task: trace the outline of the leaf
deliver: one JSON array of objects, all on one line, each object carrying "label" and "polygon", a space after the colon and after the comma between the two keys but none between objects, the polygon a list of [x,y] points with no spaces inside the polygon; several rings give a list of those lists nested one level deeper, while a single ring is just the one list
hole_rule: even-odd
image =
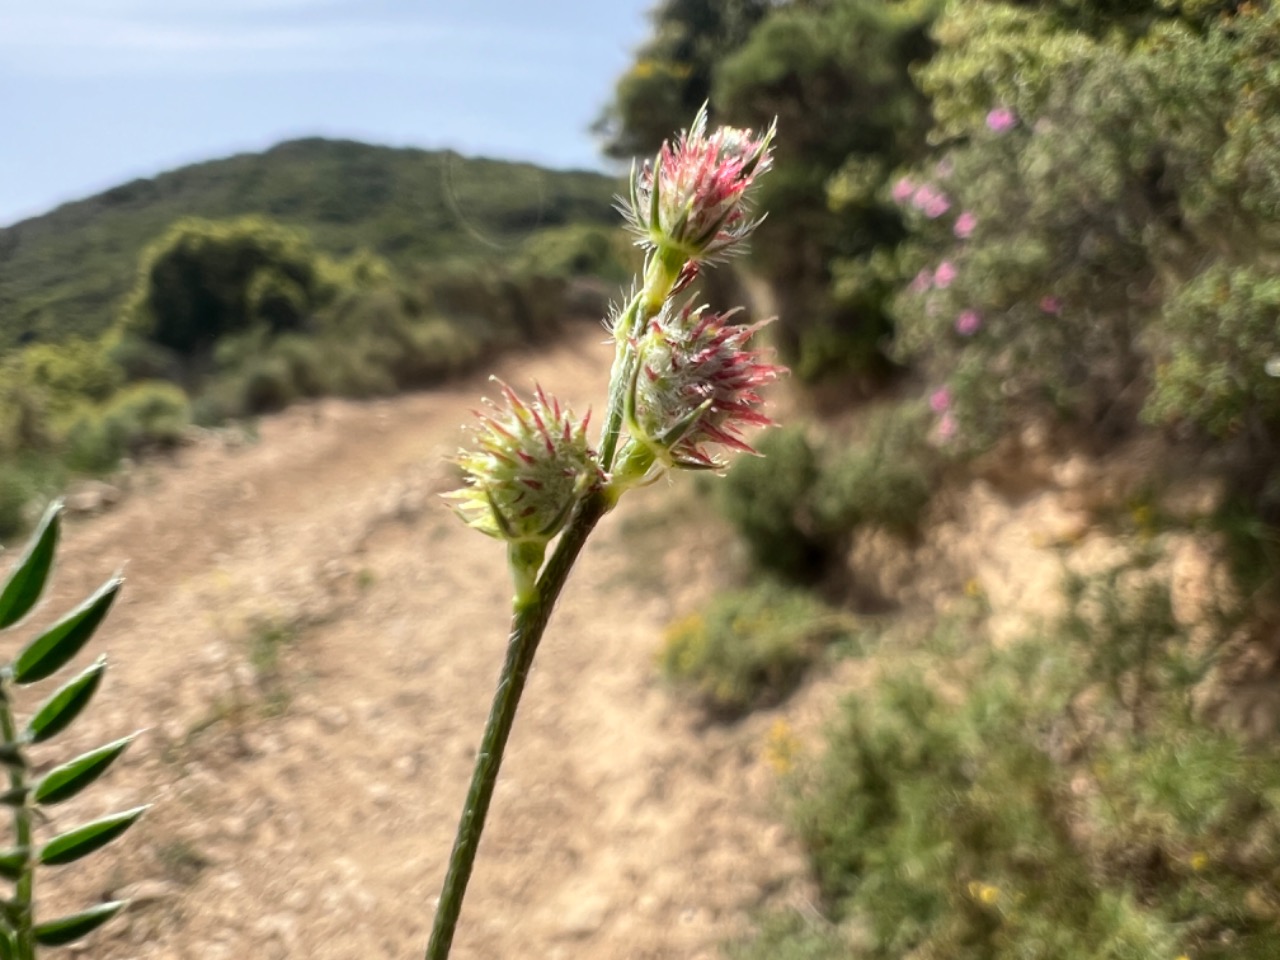
[{"label": "leaf", "polygon": [[35,605],[42,593],[52,566],[60,532],[62,503],[56,500],[48,509],[30,540],[23,555],[13,569],[0,593],[0,629],[8,627],[21,620]]},{"label": "leaf", "polygon": [[122,584],[122,579],[117,576],[109,580],[77,608],[32,642],[20,652],[13,664],[13,677],[18,683],[27,684],[47,678],[68,662],[90,638],[106,615]]},{"label": "leaf", "polygon": [[69,944],[85,936],[112,918],[127,905],[127,901],[112,901],[97,905],[79,913],[62,917],[56,920],[36,925],[33,932],[36,943],[42,946],[60,946]]},{"label": "leaf", "polygon": [[7,931],[0,931],[0,960],[17,960],[16,948],[12,937]]},{"label": "leaf", "polygon": [[33,795],[35,802],[45,805],[55,804],[71,798],[87,787],[100,777],[133,741],[137,734],[133,734],[86,753],[49,771],[36,786]]},{"label": "leaf", "polygon": [[30,858],[30,848],[20,847],[0,852],[0,877],[13,881],[18,880],[29,866]]},{"label": "leaf", "polygon": [[26,736],[30,742],[39,743],[51,738],[69,726],[91,700],[99,685],[106,668],[106,659],[104,655],[81,673],[58,689],[37,711],[28,724]]},{"label": "leaf", "polygon": [[40,862],[47,865],[61,865],[74,862],[104,847],[125,832],[150,807],[142,806],[122,813],[103,818],[57,836],[42,848]]}]

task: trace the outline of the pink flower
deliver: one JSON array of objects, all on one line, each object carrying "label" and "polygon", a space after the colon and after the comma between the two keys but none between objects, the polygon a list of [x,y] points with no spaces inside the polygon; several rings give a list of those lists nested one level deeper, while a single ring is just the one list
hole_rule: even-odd
[{"label": "pink flower", "polygon": [[894,201],[899,204],[905,203],[914,193],[916,188],[914,183],[908,178],[904,176],[896,181],[892,188],[891,194]]},{"label": "pink flower", "polygon": [[938,424],[937,430],[939,438],[945,441],[952,439],[958,431],[958,425],[956,420],[952,413],[948,411],[942,414]]},{"label": "pink flower", "polygon": [[996,133],[1005,133],[1016,125],[1017,119],[1013,111],[1005,107],[1001,107],[991,110],[986,117],[986,125],[988,129]]},{"label": "pink flower", "polygon": [[964,211],[957,218],[954,228],[954,233],[957,238],[966,239],[970,237],[976,227],[977,219],[975,215],[969,211]]},{"label": "pink flower", "polygon": [[729,250],[750,234],[759,221],[749,218],[748,193],[756,178],[771,167],[772,126],[760,136],[749,130],[722,127],[707,136],[707,113],[704,105],[689,128],[674,145],[665,141],[653,164],[647,162],[632,178],[630,202],[622,211],[642,244],[652,249],[675,248],[686,254],[688,259],[705,261]]},{"label": "pink flower", "polygon": [[922,184],[916,188],[911,198],[912,205],[918,209],[924,209],[925,206],[936,201],[939,195],[937,191],[929,184]]},{"label": "pink flower", "polygon": [[910,285],[910,291],[917,294],[926,292],[933,285],[933,274],[928,268],[920,270]]},{"label": "pink flower", "polygon": [[936,390],[930,395],[929,402],[930,407],[933,412],[941,414],[947,411],[951,405],[951,395],[949,389],[945,387],[941,387]]},{"label": "pink flower", "polygon": [[958,315],[955,322],[955,328],[957,332],[963,336],[970,336],[976,333],[980,329],[982,322],[980,314],[976,311],[971,309],[967,309]]},{"label": "pink flower", "polygon": [[940,196],[924,208],[924,212],[927,218],[932,220],[940,217],[950,209],[951,204],[944,196]]},{"label": "pink flower", "polygon": [[1056,316],[1061,314],[1063,305],[1061,300],[1055,296],[1045,296],[1040,301],[1039,305],[1041,310],[1046,313]]},{"label": "pink flower", "polygon": [[706,469],[724,466],[705,447],[710,444],[745,452],[755,452],[738,433],[743,426],[768,426],[773,422],[761,412],[760,388],[785,374],[785,368],[767,363],[762,352],[748,348],[747,344],[764,323],[750,326],[728,323],[731,313],[717,314],[702,307],[674,308],[669,301],[636,344],[639,368],[628,404],[628,421],[633,437],[668,466]]},{"label": "pink flower", "polygon": [[955,266],[949,261],[943,261],[938,267],[934,276],[934,283],[938,289],[947,289],[956,277],[958,272]]}]

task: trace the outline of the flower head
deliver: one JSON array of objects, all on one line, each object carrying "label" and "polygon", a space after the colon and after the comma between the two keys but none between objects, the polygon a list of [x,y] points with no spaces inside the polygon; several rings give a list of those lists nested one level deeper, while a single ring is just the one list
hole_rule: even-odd
[{"label": "flower head", "polygon": [[956,237],[960,239],[966,239],[971,236],[977,224],[977,218],[971,211],[964,211],[957,218],[953,230]]},{"label": "flower head", "polygon": [[466,475],[466,487],[444,495],[455,502],[455,510],[464,522],[487,535],[513,542],[545,543],[560,531],[579,499],[603,478],[586,438],[587,418],[579,420],[537,386],[533,399],[526,404],[505,384],[501,384],[506,409],[489,402],[490,412],[478,412],[477,449],[459,451],[456,461]]},{"label": "flower head", "polygon": [[653,163],[646,162],[632,177],[630,204],[622,209],[642,244],[656,250],[671,250],[687,260],[705,260],[726,253],[748,235],[760,221],[751,219],[747,195],[755,179],[770,167],[773,125],[761,135],[745,129],[722,127],[707,135],[707,113],[705,105],[676,143],[665,142]]},{"label": "flower head", "polygon": [[932,411],[939,414],[945,413],[951,407],[951,393],[947,387],[941,387],[931,392],[929,400],[929,404]]},{"label": "flower head", "polygon": [[898,179],[894,184],[891,190],[892,199],[899,204],[905,203],[914,194],[916,187],[912,180],[905,176]]},{"label": "flower head", "polygon": [[955,279],[958,273],[957,269],[951,261],[943,261],[938,267],[934,275],[934,283],[938,289],[947,289]]},{"label": "flower head", "polygon": [[1004,107],[998,107],[990,111],[986,117],[986,125],[990,131],[1000,134],[1004,133],[1016,126],[1017,118],[1011,109]]},{"label": "flower head", "polygon": [[1055,296],[1047,295],[1042,298],[1039,303],[1040,309],[1044,312],[1056,316],[1061,314],[1063,305],[1061,299]]},{"label": "flower head", "polygon": [[729,322],[733,312],[721,315],[691,304],[679,309],[668,305],[650,324],[635,346],[639,360],[628,400],[628,421],[632,436],[666,466],[713,470],[724,465],[707,450],[709,444],[752,453],[756,452],[739,435],[741,426],[767,426],[773,422],[761,412],[760,386],[777,380],[786,370],[766,362],[761,352],[747,347],[750,340],[764,324],[740,325]]}]

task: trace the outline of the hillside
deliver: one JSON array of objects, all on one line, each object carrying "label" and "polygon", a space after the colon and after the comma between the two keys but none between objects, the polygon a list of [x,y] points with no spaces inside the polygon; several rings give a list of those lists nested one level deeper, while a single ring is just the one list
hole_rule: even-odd
[{"label": "hillside", "polygon": [[137,180],[0,230],[0,352],[22,342],[97,334],[109,324],[113,310],[132,282],[140,250],[176,219],[187,216],[217,219],[256,213],[309,231],[320,250],[335,255],[365,246],[401,267],[448,258],[501,254],[539,228],[574,222],[614,224],[617,219],[610,206],[617,187],[615,180],[595,173],[550,171],[528,164],[465,158],[451,152],[375,146],[349,141],[307,139],[283,143],[263,153],[240,155],[181,168],[150,179]]}]

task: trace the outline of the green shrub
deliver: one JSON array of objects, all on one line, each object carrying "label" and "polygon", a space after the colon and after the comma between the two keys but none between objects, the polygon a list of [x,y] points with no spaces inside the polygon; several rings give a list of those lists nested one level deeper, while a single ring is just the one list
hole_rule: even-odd
[{"label": "green shrub", "polygon": [[27,507],[34,493],[29,477],[19,469],[6,464],[0,464],[0,541],[6,541],[20,534],[25,530],[28,521]]},{"label": "green shrub", "polygon": [[900,535],[911,535],[917,531],[924,509],[932,497],[940,467],[941,455],[926,439],[925,412],[913,405],[896,405],[872,418],[865,440],[837,454],[823,466],[813,493],[814,513],[829,538],[835,540],[864,525],[880,526]]},{"label": "green shrub", "polygon": [[808,593],[767,580],[752,588],[720,595],[703,610],[669,625],[659,659],[663,675],[674,684],[692,689],[704,706],[717,715],[734,716],[776,701],[790,693],[825,642],[830,641],[845,630],[848,624]]},{"label": "green shrub", "polygon": [[1165,361],[1156,367],[1155,387],[1144,412],[1154,422],[1184,419],[1219,437],[1247,427],[1280,426],[1280,378],[1268,371],[1280,355],[1280,280],[1273,271],[1250,267],[1230,268],[1218,263],[1177,291],[1165,305],[1160,332]]},{"label": "green shrub", "polygon": [[[1187,639],[1171,626],[1166,588],[1140,563],[1073,586],[1071,614],[1061,625],[1000,651],[974,644],[972,636],[941,630],[932,648],[917,653],[843,704],[820,761],[794,778],[794,825],[809,851],[831,918],[857,947],[841,955],[885,960],[1141,960],[1155,956],[1263,960],[1280,951],[1277,845],[1280,841],[1280,751],[1273,745],[1247,747],[1236,734],[1204,726],[1190,708],[1204,670],[1189,661]],[[819,957],[829,935],[791,919],[761,935],[773,951],[743,956],[801,956],[799,944],[813,943]],[[1144,688],[1138,722],[1133,691]],[[958,678],[969,678],[969,689],[957,694]]]},{"label": "green shrub", "polygon": [[728,953],[732,960],[847,960],[851,956],[849,942],[832,929],[831,924],[802,917],[794,913],[781,913],[765,918],[761,931],[729,948]]},{"label": "green shrub", "polygon": [[621,283],[636,273],[629,236],[620,230],[585,223],[543,229],[531,235],[523,244],[515,265],[518,274],[562,278],[590,276]]},{"label": "green shrub", "polygon": [[173,448],[178,444],[191,421],[191,408],[185,393],[173,384],[161,382],[143,382],[125,388],[100,407],[85,408],[72,422],[65,439],[67,463],[75,469],[94,472],[112,469],[124,455],[136,456],[154,450]]},{"label": "green shrub", "polygon": [[829,557],[829,545],[818,536],[809,513],[811,494],[819,476],[818,457],[800,428],[784,428],[764,433],[757,444],[763,458],[739,457],[719,487],[720,502],[723,513],[745,541],[755,562],[760,568],[797,581],[811,580],[820,575]]}]

